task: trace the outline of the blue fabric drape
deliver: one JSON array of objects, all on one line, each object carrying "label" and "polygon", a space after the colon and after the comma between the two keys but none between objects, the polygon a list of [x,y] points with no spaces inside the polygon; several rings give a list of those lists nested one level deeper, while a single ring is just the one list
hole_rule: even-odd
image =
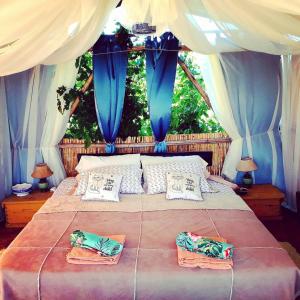
[{"label": "blue fabric drape", "polygon": [[50,86],[54,71],[54,66],[42,66],[37,69],[32,69],[8,76],[4,77],[8,116],[10,132],[10,137],[12,148],[12,156],[13,184],[24,182],[35,182],[31,176],[35,163],[43,161],[40,145],[46,111],[44,100]]},{"label": "blue fabric drape", "polygon": [[[24,182],[36,183],[31,176],[35,163],[43,161],[40,147],[46,111],[45,102],[47,92],[54,73],[54,66],[41,66],[23,72],[0,78],[0,131],[1,135],[0,142],[0,201],[5,197],[10,194],[12,185]],[[1,211],[0,213],[0,221],[1,219]]]},{"label": "blue fabric drape", "polygon": [[[255,183],[272,183],[282,189],[284,189],[284,184],[282,154],[282,150],[279,129],[279,123],[281,115],[281,98],[280,56],[271,55],[262,53],[250,52],[239,52],[235,53],[227,53],[221,55],[221,61],[232,110],[234,118],[240,134],[243,139],[243,156],[252,156],[259,169],[253,172]],[[241,181],[242,174],[238,173],[237,178],[237,182]]]},{"label": "blue fabric drape", "polygon": [[[4,80],[3,76],[0,80],[0,129],[1,138],[0,139],[0,202],[8,195],[9,195],[11,191],[12,181],[12,173],[11,148],[10,141],[9,128],[7,108],[7,103]],[[4,220],[4,214],[0,203],[0,221]]]},{"label": "blue fabric drape", "polygon": [[6,91],[8,102],[8,111],[9,119],[10,131],[12,146],[12,154],[13,180],[13,184],[24,182],[27,182],[27,168],[28,146],[26,137],[28,134],[26,125],[24,129],[24,125],[26,124],[25,117],[25,108],[26,104],[27,96],[29,92],[29,83],[31,75],[32,70],[28,70],[23,72],[12,75],[5,77],[5,83]]},{"label": "blue fabric drape", "polygon": [[[157,38],[151,39],[149,36],[146,41],[146,70],[147,90],[147,94],[150,116],[152,130],[156,141],[155,152],[166,152],[167,148],[166,144],[164,140],[166,136],[170,123],[171,115],[171,108],[173,91],[176,71],[179,41],[171,34],[173,33],[167,32],[160,37],[160,42]],[[172,50],[170,51],[164,51],[166,50]]]},{"label": "blue fabric drape", "polygon": [[118,133],[123,109],[126,81],[126,73],[128,61],[128,53],[126,52],[127,46],[119,43],[114,35],[102,35],[94,46],[93,49],[94,87],[95,93],[95,102],[99,127],[107,144],[105,149],[107,153],[112,153],[115,151],[115,147],[114,143]]}]

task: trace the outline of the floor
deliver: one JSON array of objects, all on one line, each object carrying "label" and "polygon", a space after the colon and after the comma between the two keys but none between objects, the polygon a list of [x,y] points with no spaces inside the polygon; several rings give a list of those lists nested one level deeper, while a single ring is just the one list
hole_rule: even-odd
[{"label": "floor", "polygon": [[288,242],[296,249],[299,254],[300,252],[300,213],[298,214],[292,212],[288,210],[283,208],[282,210],[283,214],[283,219],[278,221],[263,221],[264,224],[267,228],[274,236],[278,241],[283,241]]},{"label": "floor", "polygon": [[22,229],[16,228],[5,228],[4,224],[2,223],[0,223],[0,250],[7,247],[10,243],[16,236],[21,230]]},{"label": "floor", "polygon": [[[263,221],[264,224],[268,229],[275,237],[279,241],[283,241],[288,242],[296,249],[299,254],[300,252],[300,214],[298,215],[283,208],[283,219],[278,221]],[[15,237],[22,229],[9,228],[5,228],[3,222],[0,226],[0,249],[6,248]]]}]

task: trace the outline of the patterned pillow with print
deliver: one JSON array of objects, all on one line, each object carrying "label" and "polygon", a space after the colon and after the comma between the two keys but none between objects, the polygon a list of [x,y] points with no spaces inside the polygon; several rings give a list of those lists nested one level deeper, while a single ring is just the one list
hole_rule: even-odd
[{"label": "patterned pillow with print", "polygon": [[176,161],[172,161],[164,163],[153,164],[149,164],[143,165],[143,168],[145,184],[147,187],[147,194],[154,194],[166,192],[167,188],[167,183],[166,174],[169,172],[176,172],[191,173],[200,176],[200,186],[201,192],[208,192],[210,193],[215,191],[207,181],[205,177],[203,168],[200,162],[195,161],[191,160],[180,160]]},{"label": "patterned pillow with print", "polygon": [[166,199],[182,199],[191,200],[202,201],[204,200],[201,193],[200,188],[200,176],[195,174],[188,173],[174,172],[169,172],[166,174],[167,182],[167,188]]},{"label": "patterned pillow with print", "polygon": [[83,172],[76,176],[79,177],[78,185],[75,194],[79,196],[85,194],[86,189],[88,184],[88,180],[89,172],[97,172],[101,174],[108,174],[121,175],[122,177],[121,188],[120,192],[126,194],[139,194],[144,193],[141,182],[142,180],[142,170],[138,167],[134,165],[114,165],[108,166],[93,169],[89,171]]},{"label": "patterned pillow with print", "polygon": [[101,174],[97,172],[90,172],[89,175],[87,188],[85,193],[82,197],[82,200],[93,200],[112,201],[119,202],[119,194],[122,178],[123,177],[119,175],[107,174]]}]

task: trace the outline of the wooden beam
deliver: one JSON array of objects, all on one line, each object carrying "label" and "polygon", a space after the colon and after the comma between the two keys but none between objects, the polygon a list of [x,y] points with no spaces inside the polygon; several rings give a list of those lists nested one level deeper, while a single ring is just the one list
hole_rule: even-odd
[{"label": "wooden beam", "polygon": [[[145,46],[141,45],[143,46],[135,46],[131,48],[128,48],[129,53],[130,52],[135,51],[144,51],[146,49]],[[183,45],[179,47],[179,51],[181,51],[188,52],[192,50],[187,47],[188,46]]]},{"label": "wooden beam", "polygon": [[193,84],[195,88],[196,88],[203,98],[209,108],[212,109],[211,103],[209,98],[206,92],[205,91],[198,82],[195,78],[193,74],[191,72],[188,67],[180,57],[178,57],[178,64],[180,65],[182,69],[188,77]]},{"label": "wooden beam", "polygon": [[[89,87],[93,79],[93,73],[91,73],[88,78],[81,90],[82,93],[85,93]],[[70,111],[70,117],[71,117],[73,113],[74,113],[78,106],[80,101],[80,99],[78,96],[72,104]]]},{"label": "wooden beam", "polygon": [[[124,52],[128,51],[126,52],[142,51],[145,51],[146,49],[144,45],[140,45],[142,46],[136,46],[126,49],[128,50],[123,50]],[[188,52],[193,51],[187,47],[188,46],[183,45],[179,47],[179,51]],[[93,52],[93,48],[90,48],[89,51]]]}]

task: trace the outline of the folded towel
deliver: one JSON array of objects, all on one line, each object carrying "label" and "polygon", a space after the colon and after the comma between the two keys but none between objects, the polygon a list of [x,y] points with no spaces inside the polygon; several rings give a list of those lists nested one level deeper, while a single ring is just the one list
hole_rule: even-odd
[{"label": "folded towel", "polygon": [[[99,251],[96,250],[77,247],[73,247],[66,257],[68,263],[77,264],[101,264],[108,265],[117,264],[120,258],[121,254],[121,252],[116,255],[112,256],[107,256],[99,255]],[[125,242],[125,235],[111,235],[102,238],[108,238],[117,242],[121,244],[123,250],[123,246]]]},{"label": "folded towel", "polygon": [[197,267],[211,269],[218,269],[222,270],[225,269],[229,269],[233,266],[233,262],[231,258],[225,259],[220,259],[212,258],[205,256],[205,255],[192,252],[185,250],[177,246],[178,260],[178,262],[179,266],[193,268]]},{"label": "folded towel", "polygon": [[[197,267],[211,269],[217,269],[222,270],[229,269],[233,267],[233,262],[231,257],[223,258],[218,258],[206,255],[206,254],[189,251],[187,248],[177,245],[178,262],[179,266],[193,268]],[[214,244],[216,243],[220,243],[228,245],[226,239],[219,237],[204,237],[189,233],[190,236],[191,234],[195,242],[201,240],[206,242],[209,241]]]},{"label": "folded towel", "polygon": [[72,246],[75,247],[83,248],[96,251],[97,252],[103,256],[114,256],[118,254],[122,251],[123,247],[123,244],[119,243],[120,242],[114,240],[107,237],[100,236],[95,234],[79,230],[75,230],[70,236],[70,241]]},{"label": "folded towel", "polygon": [[218,239],[220,238],[213,238],[205,237],[194,234],[190,232],[182,232],[177,235],[176,239],[176,243],[181,249],[196,253],[205,255],[205,256],[214,258],[223,259],[227,259],[232,257],[233,251],[233,245],[227,243]]}]

